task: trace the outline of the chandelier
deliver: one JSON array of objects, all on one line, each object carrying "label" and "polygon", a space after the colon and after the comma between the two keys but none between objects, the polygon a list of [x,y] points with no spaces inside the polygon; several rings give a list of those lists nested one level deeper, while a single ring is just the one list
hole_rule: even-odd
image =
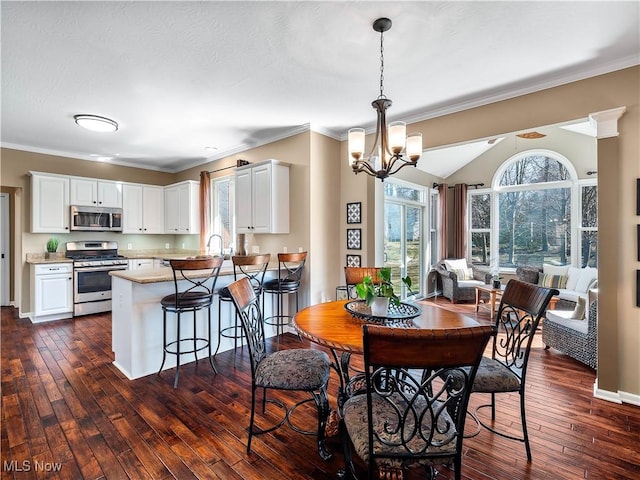
[{"label": "chandelier", "polygon": [[392,105],[392,101],[384,95],[383,83],[384,75],[384,59],[383,36],[392,26],[391,20],[387,18],[379,18],[373,22],[373,30],[380,33],[380,94],[377,99],[372,102],[372,107],[377,111],[377,124],[374,144],[367,158],[363,158],[365,147],[365,130],[361,128],[353,128],[348,131],[348,141],[349,163],[355,174],[362,172],[378,178],[382,181],[387,177],[394,174],[407,165],[416,166],[422,152],[422,133],[413,133],[406,136],[406,123],[399,121],[391,122],[387,127],[386,116],[386,110]]}]

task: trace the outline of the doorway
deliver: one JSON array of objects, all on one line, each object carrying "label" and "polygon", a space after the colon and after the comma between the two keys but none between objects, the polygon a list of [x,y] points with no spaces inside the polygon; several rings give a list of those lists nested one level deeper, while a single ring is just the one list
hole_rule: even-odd
[{"label": "doorway", "polygon": [[0,193],[0,306],[10,306],[10,241],[9,200],[9,194],[5,193]]}]

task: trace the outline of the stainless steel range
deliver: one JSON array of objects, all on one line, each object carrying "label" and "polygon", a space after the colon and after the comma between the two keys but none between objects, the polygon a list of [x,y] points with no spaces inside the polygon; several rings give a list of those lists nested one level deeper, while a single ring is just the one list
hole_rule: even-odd
[{"label": "stainless steel range", "polygon": [[100,241],[66,242],[66,257],[73,259],[74,283],[74,316],[110,311],[112,306],[112,292],[110,271],[127,269],[128,262],[126,258],[118,254],[118,242]]}]

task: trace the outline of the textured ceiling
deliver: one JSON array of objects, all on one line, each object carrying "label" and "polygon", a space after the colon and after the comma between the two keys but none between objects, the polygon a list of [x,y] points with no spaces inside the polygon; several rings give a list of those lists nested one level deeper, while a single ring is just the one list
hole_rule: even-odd
[{"label": "textured ceiling", "polygon": [[[393,27],[385,36],[385,94],[394,101],[388,118],[415,121],[635,65],[640,64],[639,2],[147,2],[1,2],[2,31],[2,146],[89,159],[108,157],[117,163],[170,171],[178,171],[310,128],[341,140],[351,126],[372,127],[376,116],[369,103],[379,95],[379,36],[371,29],[372,20],[385,15],[393,20]],[[93,133],[75,126],[72,116],[81,112],[114,118],[121,128],[113,134]],[[205,146],[216,146],[217,151],[205,151]]]}]

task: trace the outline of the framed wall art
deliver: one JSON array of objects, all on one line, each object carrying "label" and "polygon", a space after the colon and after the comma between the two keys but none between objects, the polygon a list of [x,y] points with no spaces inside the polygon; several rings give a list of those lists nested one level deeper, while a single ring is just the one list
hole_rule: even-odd
[{"label": "framed wall art", "polygon": [[640,224],[638,225],[637,226],[637,259],[639,263],[640,261]]},{"label": "framed wall art", "polygon": [[361,256],[359,255],[352,255],[348,254],[350,255],[346,255],[346,266],[349,267],[360,267],[361,265]]},{"label": "framed wall art", "polygon": [[361,250],[361,228],[356,228],[354,229],[347,229],[347,249],[352,250]]},{"label": "framed wall art", "polygon": [[356,202],[352,203],[347,203],[347,210],[346,212],[347,224],[357,224],[361,223],[361,202]]},{"label": "framed wall art", "polygon": [[636,270],[636,306],[640,308],[640,270]]},{"label": "framed wall art", "polygon": [[640,178],[638,179],[637,180],[637,190],[636,194],[637,204],[636,211],[636,215],[640,215]]}]

